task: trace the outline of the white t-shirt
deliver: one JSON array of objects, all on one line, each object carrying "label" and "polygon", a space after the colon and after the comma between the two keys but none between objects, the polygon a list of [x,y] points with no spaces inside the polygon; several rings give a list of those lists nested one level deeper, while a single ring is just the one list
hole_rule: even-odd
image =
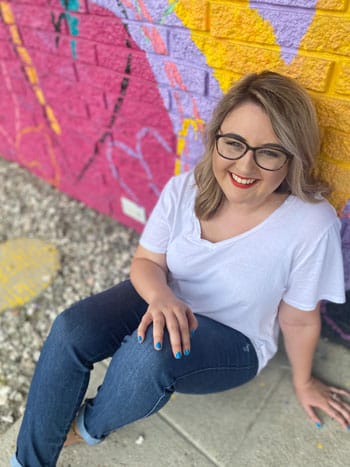
[{"label": "white t-shirt", "polygon": [[228,239],[214,243],[201,238],[200,223],[194,212],[196,190],[193,171],[171,178],[165,187],[151,215],[140,239],[140,245],[153,252],[165,254],[169,271],[168,283],[177,297],[185,302],[194,313],[206,316],[240,331],[251,340],[257,352],[260,371],[277,351],[278,330],[277,314],[279,304],[282,299],[293,307],[306,311],[314,309],[319,300],[325,299],[339,303],[345,302],[344,283],[344,274],[340,242],[340,222],[333,207],[326,201],[314,204],[305,202],[290,194],[283,204],[261,223],[248,231]]}]

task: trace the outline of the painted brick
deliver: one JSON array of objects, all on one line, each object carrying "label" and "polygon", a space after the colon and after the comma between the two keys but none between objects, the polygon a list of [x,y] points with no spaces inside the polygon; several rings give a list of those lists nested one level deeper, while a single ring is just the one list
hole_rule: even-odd
[{"label": "painted brick", "polygon": [[0,40],[8,40],[10,36],[9,32],[9,28],[2,20],[0,14]]},{"label": "painted brick", "polygon": [[41,75],[46,78],[48,75],[53,74],[59,76],[62,80],[75,82],[76,78],[72,64],[72,60],[67,59],[63,57],[52,55],[54,54],[45,54],[42,52],[32,48],[28,47],[27,50],[35,67],[38,72],[39,76]]},{"label": "painted brick", "polygon": [[3,60],[14,60],[16,59],[16,55],[13,46],[7,42],[6,42],[2,40],[0,42],[0,59]]},{"label": "painted brick", "polygon": [[117,46],[125,46],[127,36],[122,23],[117,17],[84,15],[85,16],[80,16],[79,29],[79,38],[88,39],[97,43],[111,44]]},{"label": "painted brick", "polygon": [[312,51],[325,52],[343,55],[346,56],[350,56],[350,43],[349,39],[350,35],[350,17],[345,15],[341,16],[319,15],[316,14],[314,19],[311,24],[300,45],[302,49]]},{"label": "painted brick", "polygon": [[[217,48],[218,55],[211,53],[210,61],[208,57],[208,64],[214,67],[217,66],[234,73],[243,75],[250,71],[261,71],[265,69],[272,69],[289,75],[297,79],[304,86],[311,90],[318,91],[326,91],[329,75],[331,70],[332,62],[327,60],[298,55],[294,60],[292,69],[281,60],[279,52],[275,50],[269,50],[264,48],[250,47],[232,42],[228,41],[222,41],[221,48]],[[256,61],[256,56],[260,56],[258,66],[251,67]]]},{"label": "painted brick", "polygon": [[[324,141],[322,147],[322,155],[327,159],[331,159],[335,161],[340,163],[344,162],[349,163],[349,170],[350,168],[350,141],[349,134],[347,133],[326,129],[324,136]],[[350,192],[350,185],[349,190]]]},{"label": "painted brick", "polygon": [[208,15],[209,3],[207,0],[181,0],[177,3],[175,11],[182,19],[183,24],[188,28],[192,30],[203,30],[203,31],[207,29],[207,19]]},{"label": "painted brick", "polygon": [[168,36],[169,50],[169,54],[172,59],[179,59],[185,62],[189,62],[193,63],[198,66],[203,66],[206,64],[206,60],[204,56],[191,40],[187,40],[190,36],[189,30],[181,29],[175,29],[173,30],[169,29]]},{"label": "painted brick", "polygon": [[[205,115],[211,114],[213,107],[213,100],[206,98],[205,100],[202,95],[197,95],[193,93],[184,92],[179,90],[169,90],[172,102],[172,111],[177,112],[182,116],[189,118],[194,118],[195,112],[193,107],[193,103],[198,100],[203,99],[202,111]],[[179,101],[179,105],[175,104]]]},{"label": "painted brick", "polygon": [[78,78],[79,82],[86,83],[93,83],[95,87],[102,89],[102,90],[118,94],[120,89],[120,84],[124,78],[124,74],[114,72],[114,71],[106,69],[102,67],[98,67],[77,62],[76,67],[78,74]]},{"label": "painted brick", "polygon": [[[71,41],[71,37],[41,30],[35,30],[25,27],[21,27],[21,34],[23,39],[23,43],[28,47],[41,50],[46,53],[49,52],[53,54],[72,58]],[[82,39],[79,36],[76,40],[76,44],[77,60],[89,63],[96,63],[96,58],[94,42]],[[58,40],[58,45],[56,45],[56,37]]]},{"label": "painted brick", "polygon": [[153,72],[157,77],[158,82],[164,85],[170,85],[171,88],[176,89],[180,89],[205,94],[206,84],[206,70],[178,60],[177,61],[161,56],[155,54],[152,58]]},{"label": "painted brick", "polygon": [[36,6],[48,6],[49,2],[53,2],[53,0],[15,0],[16,3],[20,5],[33,5],[34,1]]},{"label": "painted brick", "polygon": [[60,108],[64,111],[66,115],[72,115],[83,118],[88,118],[88,114],[84,100],[75,92],[72,92],[72,90],[68,90],[63,87],[60,88],[47,90],[45,95],[48,104],[54,109]]},{"label": "painted brick", "polygon": [[317,8],[320,9],[330,10],[339,11],[345,11],[346,9],[347,4],[347,0],[318,0],[317,4]]},{"label": "painted brick", "polygon": [[98,65],[120,73],[125,73],[128,68],[130,74],[142,77],[147,80],[155,81],[154,76],[149,66],[145,66],[144,53],[129,48],[112,46],[101,44],[96,45]]},{"label": "painted brick", "polygon": [[76,10],[71,7],[69,3],[67,8],[63,7],[61,0],[49,0],[48,3],[54,8],[62,8],[62,9],[67,11],[71,14],[73,15],[77,12],[82,13],[88,13],[87,1],[92,1],[90,0],[78,0],[78,2],[74,2],[74,5],[78,4],[78,9]]},{"label": "painted brick", "polygon": [[[40,29],[46,31],[55,31],[53,21],[57,22],[61,14],[65,11],[63,8],[55,9],[48,7],[28,5],[21,5],[14,3],[11,4],[12,9],[15,19],[16,23],[19,27],[24,26],[30,27],[33,29]],[[61,33],[68,33],[67,24],[65,20],[60,21],[61,30],[60,28]],[[52,15],[54,16],[54,20],[52,19]]]},{"label": "painted brick", "polygon": [[167,47],[168,39],[168,34],[169,28],[167,27],[157,25],[148,23],[143,23],[131,21],[123,21],[126,25],[131,37],[135,38],[139,47],[147,53],[156,53],[162,55],[168,55]]},{"label": "painted brick", "polygon": [[88,12],[93,16],[110,16],[115,18],[115,14],[113,12],[106,8],[104,8],[96,4],[94,1],[88,0],[87,5]]},{"label": "painted brick", "polygon": [[217,89],[217,86],[211,85],[215,78],[220,82],[223,92],[227,92],[234,83],[240,79],[242,75],[226,70],[218,69],[214,69],[214,73],[215,77],[210,76],[209,81],[209,96],[218,99],[222,96],[211,89]]},{"label": "painted brick", "polygon": [[320,125],[324,128],[335,129],[350,134],[350,100],[344,100],[337,98],[333,98],[325,96],[315,96],[315,98]]},{"label": "painted brick", "polygon": [[333,192],[329,198],[333,205],[338,209],[343,208],[349,198],[350,192],[350,167],[346,168],[336,165],[336,164],[321,160],[318,165],[324,179],[326,181],[329,183],[333,190]]},{"label": "painted brick", "polygon": [[[265,44],[274,44],[276,41],[271,23],[262,19],[257,11],[246,7],[241,8],[236,4],[212,2],[210,12],[210,34],[214,37],[231,39],[246,42],[253,42]],[[280,14],[279,10],[276,14]]]},{"label": "painted brick", "polygon": [[350,96],[350,62],[345,62],[341,64],[340,70],[335,90],[338,94],[343,94],[349,96]]}]

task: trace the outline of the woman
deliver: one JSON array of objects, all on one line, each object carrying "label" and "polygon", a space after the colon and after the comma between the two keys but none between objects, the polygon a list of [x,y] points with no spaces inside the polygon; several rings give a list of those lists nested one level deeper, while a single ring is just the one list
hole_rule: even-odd
[{"label": "woman", "polygon": [[[325,299],[340,303],[344,301],[344,283],[339,234],[339,223],[333,208],[320,196],[324,187],[312,174],[315,158],[319,151],[319,134],[314,108],[308,95],[293,80],[271,72],[247,75],[221,99],[207,128],[206,154],[194,171],[172,178],[165,187],[142,235],[132,263],[130,279],[107,291],[77,303],[57,317],[43,349],[33,379],[12,465],[31,466],[54,465],[68,433],[67,444],[82,438],[89,444],[99,443],[113,430],[154,413],[164,406],[174,391],[203,394],[230,389],[248,382],[262,369],[276,352],[278,331],[282,330],[291,365],[296,396],[310,418],[320,427],[321,421],[313,409],[318,407],[346,428],[350,426],[350,408],[341,397],[350,395],[347,391],[325,385],[311,375],[312,359],[320,332],[320,300]],[[95,398],[82,403],[93,364],[107,357],[112,357],[105,379]]]}]

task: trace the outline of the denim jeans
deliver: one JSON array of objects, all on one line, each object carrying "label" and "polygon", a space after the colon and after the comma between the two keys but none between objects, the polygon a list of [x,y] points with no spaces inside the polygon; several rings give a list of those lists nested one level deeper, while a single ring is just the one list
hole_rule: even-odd
[{"label": "denim jeans", "polygon": [[[55,320],[36,367],[28,396],[27,405],[18,437],[16,454],[11,461],[11,466],[33,467],[54,466],[71,425],[77,414],[79,430],[87,444],[95,444],[101,441],[113,431],[125,425],[153,414],[165,405],[174,391],[193,394],[202,394],[222,391],[244,384],[256,375],[258,367],[257,355],[249,339],[237,331],[206,317],[197,315],[199,325],[191,340],[191,354],[176,360],[172,353],[167,332],[165,332],[163,348],[159,351],[154,349],[151,326],[143,343],[138,343],[136,329],[148,305],[137,293],[128,280],[108,290],[80,301],[59,315]],[[112,357],[103,382],[94,398],[87,400],[82,404],[94,363]]]}]

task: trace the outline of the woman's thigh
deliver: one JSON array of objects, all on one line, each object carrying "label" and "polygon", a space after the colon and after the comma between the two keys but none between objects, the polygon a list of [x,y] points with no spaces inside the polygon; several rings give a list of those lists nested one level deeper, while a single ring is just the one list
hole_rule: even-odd
[{"label": "woman's thigh", "polygon": [[191,350],[190,354],[179,359],[174,358],[171,348],[168,333],[164,333],[164,341],[162,350],[158,351],[154,349],[151,325],[143,343],[138,345],[136,333],[127,338],[116,355],[116,360],[111,362],[119,367],[115,374],[128,375],[128,385],[133,386],[133,393],[142,393],[149,388],[156,388],[160,391],[171,392],[175,391],[194,394],[202,394],[223,391],[244,384],[256,375],[258,368],[258,361],[255,349],[249,339],[240,332],[206,317],[197,314],[198,328],[191,340]]},{"label": "woman's thigh", "polygon": [[63,312],[56,318],[51,331],[51,335],[67,347],[74,348],[86,360],[92,363],[108,357],[112,356],[122,343],[125,336],[132,334],[137,327],[148,305],[137,293],[130,281],[125,281],[107,290],[79,301]]}]

